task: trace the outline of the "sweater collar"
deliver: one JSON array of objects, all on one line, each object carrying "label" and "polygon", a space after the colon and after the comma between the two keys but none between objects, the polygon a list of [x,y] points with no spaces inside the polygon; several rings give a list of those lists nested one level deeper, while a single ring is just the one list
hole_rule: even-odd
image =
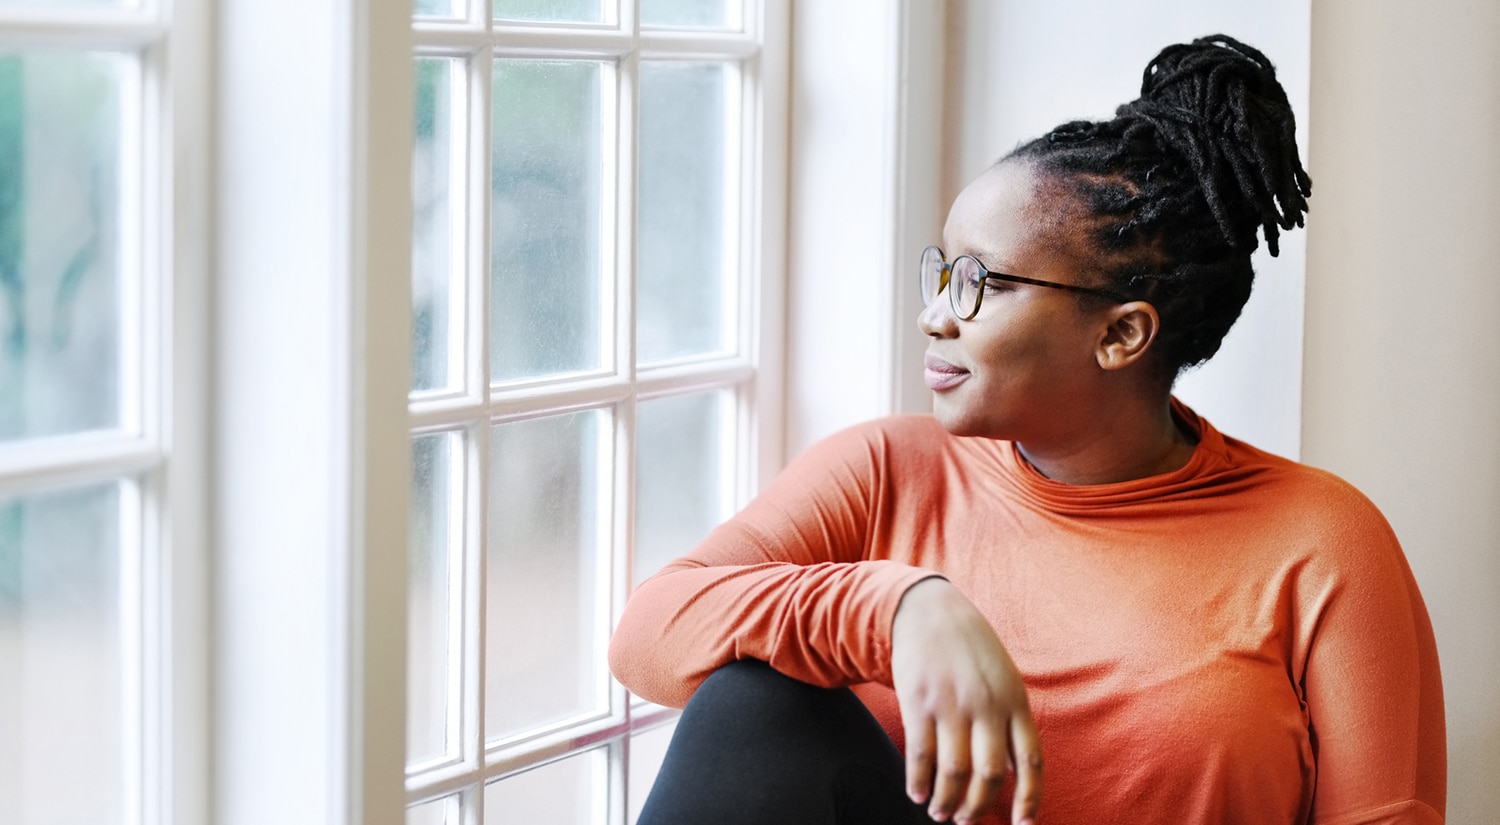
[{"label": "sweater collar", "polygon": [[1113,507],[1134,502],[1155,501],[1193,495],[1203,489],[1208,478],[1232,469],[1228,447],[1224,437],[1210,423],[1174,397],[1172,401],[1173,413],[1184,426],[1196,436],[1197,443],[1189,460],[1185,465],[1171,472],[1127,481],[1093,485],[1070,484],[1047,478],[1026,460],[1014,442],[1000,442],[993,444],[998,451],[999,470],[1024,497],[1048,509],[1060,512],[1092,511],[1102,507]]}]

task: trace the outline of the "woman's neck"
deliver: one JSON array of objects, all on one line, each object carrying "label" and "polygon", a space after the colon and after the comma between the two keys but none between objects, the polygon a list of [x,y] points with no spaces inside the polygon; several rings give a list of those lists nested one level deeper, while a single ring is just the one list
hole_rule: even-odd
[{"label": "woman's neck", "polygon": [[1087,485],[1121,482],[1173,472],[1188,464],[1197,441],[1176,419],[1169,397],[1159,404],[1120,407],[1107,419],[1094,418],[1087,431],[1041,443],[1029,441],[1017,445],[1023,457],[1046,478],[1070,484]]}]

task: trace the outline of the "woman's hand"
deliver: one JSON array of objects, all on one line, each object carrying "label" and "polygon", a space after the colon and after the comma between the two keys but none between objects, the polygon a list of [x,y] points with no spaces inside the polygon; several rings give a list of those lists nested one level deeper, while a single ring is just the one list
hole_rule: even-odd
[{"label": "woman's hand", "polygon": [[905,729],[907,793],[916,803],[927,803],[929,816],[941,822],[951,818],[961,823],[978,818],[995,804],[1009,767],[1017,771],[1012,823],[1032,823],[1040,803],[1042,765],[1039,738],[1030,713],[1021,676],[987,621],[966,597],[943,578],[926,579],[906,590],[895,616],[892,640],[892,675]]}]

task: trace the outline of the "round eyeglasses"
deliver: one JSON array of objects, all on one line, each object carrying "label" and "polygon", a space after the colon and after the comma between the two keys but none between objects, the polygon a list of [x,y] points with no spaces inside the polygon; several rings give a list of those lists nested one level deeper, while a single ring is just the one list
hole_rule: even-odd
[{"label": "round eyeglasses", "polygon": [[969,321],[977,316],[982,302],[985,280],[991,279],[1058,289],[1097,296],[1121,303],[1130,299],[1111,291],[988,271],[974,256],[963,255],[951,262],[945,261],[943,252],[938,246],[928,246],[922,251],[919,278],[919,285],[924,306],[930,305],[946,287],[953,312],[959,320]]}]

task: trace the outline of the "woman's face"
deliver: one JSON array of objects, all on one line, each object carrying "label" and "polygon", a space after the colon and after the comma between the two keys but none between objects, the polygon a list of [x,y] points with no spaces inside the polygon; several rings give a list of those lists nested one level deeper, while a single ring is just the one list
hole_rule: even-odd
[{"label": "woman's face", "polygon": [[[969,322],[956,319],[945,293],[919,315],[919,328],[929,336],[925,376],[934,393],[934,413],[949,432],[1040,444],[1075,437],[1087,423],[1102,413],[1104,371],[1096,361],[1096,349],[1107,327],[1106,306],[1059,289],[987,279],[979,314]],[[1022,162],[1006,161],[987,171],[963,190],[952,206],[944,229],[942,248],[948,261],[970,254],[991,271],[1080,286],[1100,286],[1090,277],[1093,253],[1083,231],[1087,221],[1074,202]]]}]

